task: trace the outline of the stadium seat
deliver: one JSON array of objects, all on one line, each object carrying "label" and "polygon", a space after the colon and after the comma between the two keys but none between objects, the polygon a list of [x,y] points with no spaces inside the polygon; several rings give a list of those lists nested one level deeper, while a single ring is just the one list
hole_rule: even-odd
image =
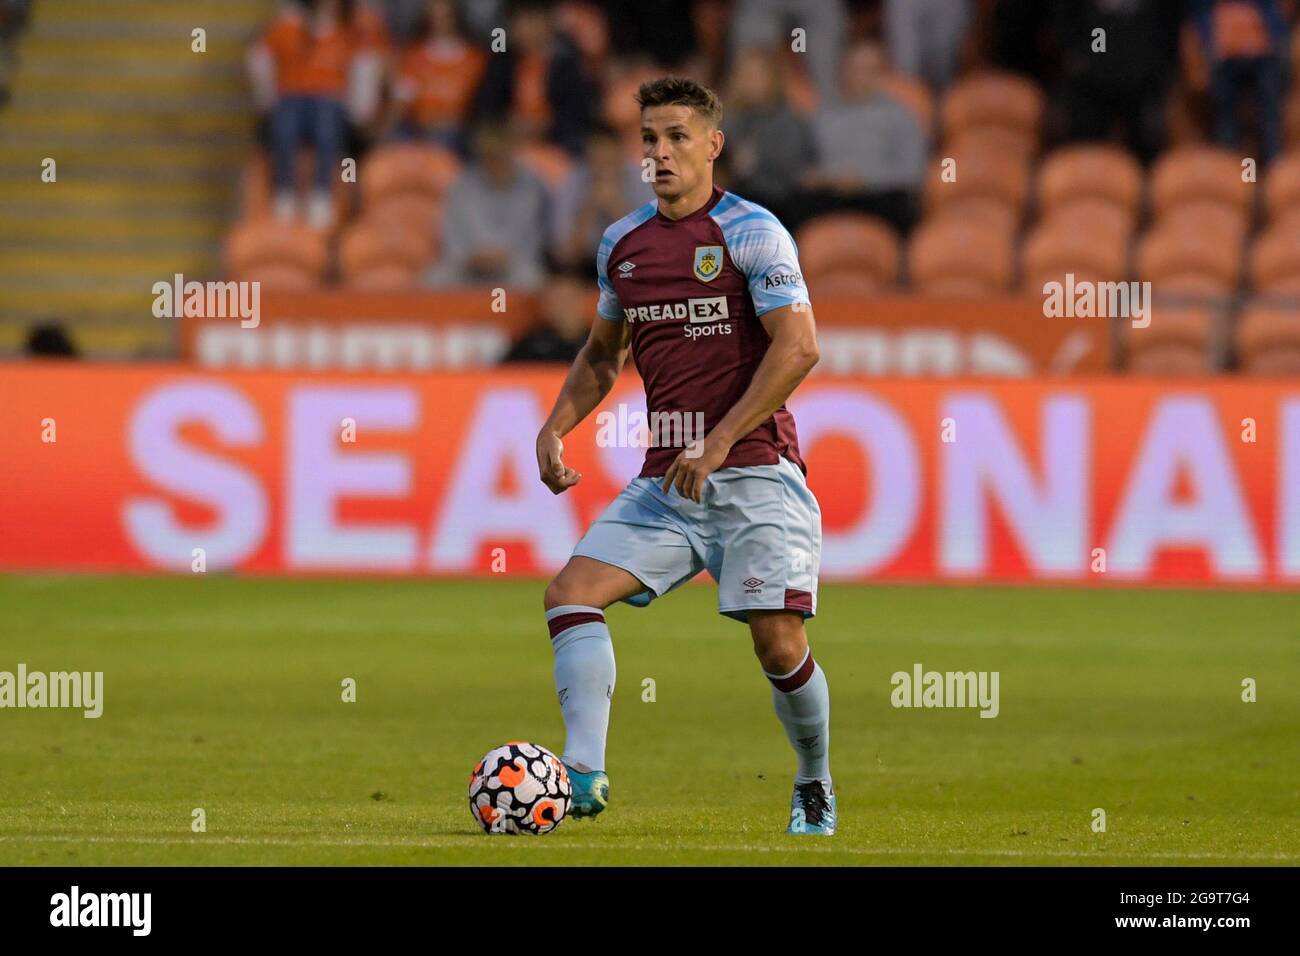
[{"label": "stadium seat", "polygon": [[1256,239],[1250,250],[1249,265],[1251,285],[1256,292],[1266,294],[1300,296],[1300,221],[1288,220],[1271,227]]},{"label": "stadium seat", "polygon": [[801,266],[809,282],[834,274],[855,273],[869,277],[876,286],[892,285],[897,279],[899,270],[899,241],[891,226],[878,218],[856,213],[831,213],[806,222],[798,231],[796,242],[799,248]]},{"label": "stadium seat", "polygon": [[436,243],[440,237],[443,211],[443,204],[439,199],[417,194],[398,194],[385,197],[376,202],[367,205],[363,214],[363,220],[387,224],[400,231],[428,236]]},{"label": "stadium seat", "polygon": [[1031,161],[1036,157],[1039,147],[1037,132],[1006,125],[977,125],[963,128],[951,134],[945,141],[944,151],[950,153],[988,153],[1010,155]]},{"label": "stadium seat", "polygon": [[1148,231],[1139,242],[1136,254],[1136,280],[1152,282],[1156,294],[1210,297],[1230,294],[1235,291],[1240,279],[1241,265],[1241,247],[1220,236],[1169,227],[1162,227]]},{"label": "stadium seat", "polygon": [[1037,200],[1043,215],[1061,206],[1082,199],[1098,199],[1110,202],[1135,217],[1141,198],[1143,182],[1143,172],[1137,160],[1121,147],[1089,144],[1065,147],[1052,152],[1042,163],[1037,184]]},{"label": "stadium seat", "polygon": [[[949,203],[974,197],[992,198],[1005,203],[1019,216],[1024,207],[1029,188],[1029,164],[1024,158],[1000,153],[976,152],[965,152],[949,157],[935,157],[925,181],[924,202],[927,214]],[[953,159],[951,181],[945,181],[946,159]]]},{"label": "stadium seat", "polygon": [[328,260],[327,242],[324,236],[302,224],[263,220],[238,224],[229,234],[226,241],[225,259],[228,276],[242,280],[260,279],[268,288],[310,288],[319,284],[324,275]]},{"label": "stadium seat", "polygon": [[1242,156],[1227,150],[1202,146],[1188,146],[1169,151],[1156,161],[1151,175],[1150,192],[1153,211],[1157,219],[1175,206],[1186,202],[1201,201],[1219,202],[1249,215],[1253,198],[1253,185],[1242,180]]},{"label": "stadium seat", "polygon": [[1128,372],[1139,374],[1166,375],[1204,375],[1212,371],[1212,354],[1215,330],[1214,312],[1206,308],[1168,306],[1157,302],[1152,310],[1151,323],[1145,328],[1134,328],[1127,324],[1122,325]]},{"label": "stadium seat", "polygon": [[1248,220],[1245,210],[1216,201],[1208,200],[1195,200],[1177,204],[1169,209],[1157,219],[1152,228],[1159,229],[1167,228],[1177,231],[1194,231],[1217,237],[1236,248],[1240,248],[1248,233]]},{"label": "stadium seat", "polygon": [[1234,337],[1234,344],[1240,370],[1250,375],[1300,377],[1300,307],[1284,308],[1258,303],[1248,305],[1239,319]]},{"label": "stadium seat", "polygon": [[1043,284],[1050,281],[1064,281],[1067,273],[1073,274],[1076,281],[1104,282],[1124,280],[1127,273],[1127,241],[1118,241],[1102,227],[1095,232],[1058,221],[1039,224],[1026,238],[1021,255],[1021,287],[1025,294],[1042,295]]},{"label": "stadium seat", "polygon": [[1087,233],[1099,242],[1107,242],[1126,246],[1135,231],[1136,212],[1110,200],[1094,196],[1084,196],[1079,198],[1063,200],[1044,212],[1040,221],[1044,225]]},{"label": "stadium seat", "polygon": [[1264,198],[1267,217],[1270,223],[1276,223],[1286,219],[1300,218],[1300,150],[1293,150],[1276,158],[1269,166],[1264,179]]},{"label": "stadium seat", "polygon": [[1020,217],[1015,209],[1003,201],[986,196],[973,196],[948,202],[935,209],[929,218],[933,220],[942,219],[951,219],[978,224],[1001,233],[1013,234],[1018,231]]},{"label": "stadium seat", "polygon": [[1014,251],[1011,233],[994,233],[977,223],[941,218],[924,222],[913,232],[908,245],[909,278],[913,289],[926,294],[960,296],[995,294],[1006,290],[1010,285],[1014,269]]},{"label": "stadium seat", "polygon": [[392,196],[419,196],[439,200],[460,174],[461,162],[450,150],[432,144],[394,143],[377,147],[369,154],[361,168],[360,181],[364,213],[373,204]]},{"label": "stadium seat", "polygon": [[945,94],[940,105],[940,118],[945,144],[962,131],[974,127],[1000,126],[1020,131],[1036,142],[1044,109],[1044,96],[1035,82],[1021,75],[1008,72],[988,71],[971,75],[956,82]]},{"label": "stadium seat", "polygon": [[413,278],[433,260],[433,236],[394,228],[391,224],[368,219],[358,223],[342,235],[339,248],[339,268],[342,281],[350,287],[359,287],[368,282],[388,285],[395,281],[390,273],[405,273]]}]

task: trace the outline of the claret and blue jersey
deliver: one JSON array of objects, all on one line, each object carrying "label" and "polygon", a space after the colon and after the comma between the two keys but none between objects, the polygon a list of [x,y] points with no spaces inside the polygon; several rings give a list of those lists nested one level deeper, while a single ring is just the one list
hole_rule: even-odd
[{"label": "claret and blue jersey", "polygon": [[[630,324],[632,356],[645,385],[648,412],[702,414],[706,434],[744,394],[771,341],[758,317],[776,308],[810,304],[792,237],[771,211],[715,187],[708,203],[689,215],[673,221],[659,212],[655,201],[640,207],[606,229],[597,254],[600,318]],[[784,457],[805,471],[792,416],[783,406],[748,435],[736,442],[721,467],[774,464]],[[680,448],[650,447],[641,476],[663,476]]]}]

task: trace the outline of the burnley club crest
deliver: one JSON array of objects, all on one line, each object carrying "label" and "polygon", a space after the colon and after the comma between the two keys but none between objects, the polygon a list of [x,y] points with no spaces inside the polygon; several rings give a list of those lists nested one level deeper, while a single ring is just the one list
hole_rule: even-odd
[{"label": "burnley club crest", "polygon": [[721,272],[723,247],[719,245],[695,247],[694,264],[694,275],[702,281],[709,282],[716,278]]}]

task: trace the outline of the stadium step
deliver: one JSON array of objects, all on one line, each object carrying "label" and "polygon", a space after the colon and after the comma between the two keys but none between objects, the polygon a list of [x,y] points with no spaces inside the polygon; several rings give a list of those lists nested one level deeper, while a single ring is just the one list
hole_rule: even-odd
[{"label": "stadium step", "polygon": [[[238,198],[240,175],[253,144],[254,122],[243,69],[248,45],[277,8],[273,0],[121,0],[64,0],[34,4],[29,29],[20,40],[20,58],[8,107],[0,112],[0,355],[21,348],[30,322],[58,320],[68,326],[73,340],[86,353],[114,357],[157,355],[175,343],[175,322],[153,317],[151,285],[179,273],[201,279],[219,274],[221,239]],[[57,181],[41,182],[42,163],[48,156],[57,162]],[[193,52],[191,32],[198,26],[206,30],[206,52]]]}]

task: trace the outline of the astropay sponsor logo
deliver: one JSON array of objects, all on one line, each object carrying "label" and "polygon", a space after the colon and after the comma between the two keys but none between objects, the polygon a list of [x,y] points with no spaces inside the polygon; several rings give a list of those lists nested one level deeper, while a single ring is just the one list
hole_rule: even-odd
[{"label": "astropay sponsor logo", "polygon": [[922,663],[914,663],[912,672],[898,671],[891,676],[891,683],[894,687],[891,697],[891,705],[896,708],[980,708],[980,718],[995,718],[1000,711],[999,694],[1000,671],[954,672],[923,671]]},{"label": "astropay sponsor logo", "polygon": [[151,313],[157,318],[239,318],[242,328],[256,328],[260,323],[260,281],[197,282],[185,280],[182,274],[176,272],[171,283],[161,281],[154,283],[151,290],[155,296]]},{"label": "astropay sponsor logo", "polygon": [[98,719],[103,713],[103,672],[28,672],[26,665],[20,662],[17,666],[17,672],[0,671],[0,708],[59,708],[82,709],[84,718]]},{"label": "astropay sponsor logo", "polygon": [[50,925],[56,927],[131,927],[134,936],[148,936],[151,931],[151,893],[82,893],[77,885],[73,885],[68,893],[56,893],[51,898]]}]

